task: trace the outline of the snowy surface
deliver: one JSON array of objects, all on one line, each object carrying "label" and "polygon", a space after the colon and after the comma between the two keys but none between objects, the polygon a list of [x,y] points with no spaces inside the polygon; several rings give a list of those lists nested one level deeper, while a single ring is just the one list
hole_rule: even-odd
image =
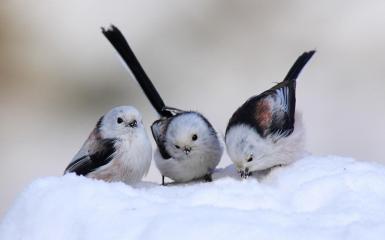
[{"label": "snowy surface", "polygon": [[73,175],[62,177],[49,177],[36,180],[21,194],[2,221],[0,227],[0,239],[34,239],[38,240],[53,239],[82,239],[86,240],[109,239],[113,240],[124,239],[264,239],[272,240],[277,239],[385,239],[385,166],[335,156],[323,157],[309,156],[290,166],[275,169],[266,176],[258,179],[250,178],[244,181],[229,176],[236,173],[232,167],[219,171],[213,183],[200,183],[185,185],[170,185],[165,187],[152,183],[143,183],[135,188],[119,183],[107,183]]}]

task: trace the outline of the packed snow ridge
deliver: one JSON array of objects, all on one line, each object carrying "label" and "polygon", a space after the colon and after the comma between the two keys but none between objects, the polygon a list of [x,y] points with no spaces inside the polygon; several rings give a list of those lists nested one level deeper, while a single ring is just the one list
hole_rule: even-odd
[{"label": "packed snow ridge", "polygon": [[236,176],[234,168],[230,167],[218,171],[215,182],[163,186],[153,183],[143,183],[135,187],[128,186],[122,183],[108,183],[77,176],[71,174],[63,177],[49,177],[36,180],[21,194],[2,221],[0,227],[0,239],[5,240],[11,239],[56,240],[80,239],[85,240],[109,239],[113,240],[122,239],[267,239],[307,239],[385,239],[385,167],[376,163],[363,162],[335,156],[323,157],[308,156],[290,166],[273,169],[267,176],[240,181]]}]

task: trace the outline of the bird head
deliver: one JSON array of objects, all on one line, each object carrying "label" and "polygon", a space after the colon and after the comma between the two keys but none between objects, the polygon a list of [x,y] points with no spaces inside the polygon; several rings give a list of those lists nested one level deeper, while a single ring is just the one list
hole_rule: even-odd
[{"label": "bird head", "polygon": [[231,127],[227,133],[225,141],[226,143],[228,155],[235,165],[242,178],[246,178],[251,175],[251,173],[255,171],[262,170],[272,167],[268,160],[270,159],[265,157],[271,154],[268,153],[271,152],[274,142],[260,136],[252,127],[242,124]]},{"label": "bird head", "polygon": [[115,138],[135,133],[139,129],[144,129],[141,115],[137,109],[131,106],[120,106],[114,108],[105,114],[98,122],[97,127],[100,131],[103,138]]},{"label": "bird head", "polygon": [[166,139],[165,146],[170,155],[176,159],[180,160],[198,156],[199,155],[218,150],[219,142],[215,131],[210,124],[201,114],[194,112],[185,112],[175,116],[170,122],[167,128],[165,139]]}]

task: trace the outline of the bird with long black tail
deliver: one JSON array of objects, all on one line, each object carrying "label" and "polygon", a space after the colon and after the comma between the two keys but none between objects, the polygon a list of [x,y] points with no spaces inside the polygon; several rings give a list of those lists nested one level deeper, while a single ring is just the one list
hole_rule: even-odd
[{"label": "bird with long black tail", "polygon": [[193,111],[186,111],[166,106],[156,89],[142,67],[125,38],[118,28],[112,25],[108,28],[102,28],[103,34],[110,42],[124,61],[141,87],[150,102],[160,116],[161,117],[152,124],[151,128],[154,139],[158,147],[154,155],[155,162],[162,175],[162,184],[165,185],[165,176],[177,182],[187,182],[195,180],[203,179],[207,181],[211,181],[211,174],[218,164],[221,158],[223,152],[223,148],[219,140],[217,132],[206,118],[200,113]]},{"label": "bird with long black tail", "polygon": [[270,89],[258,95],[249,98],[242,106],[237,109],[230,119],[226,131],[225,140],[228,154],[243,178],[247,178],[253,171],[265,170],[277,166],[286,165],[291,163],[300,158],[304,152],[304,131],[302,125],[302,118],[295,110],[296,98],[295,94],[297,78],[303,68],[316,51],[309,51],[300,55],[287,74],[283,81],[279,83]]}]

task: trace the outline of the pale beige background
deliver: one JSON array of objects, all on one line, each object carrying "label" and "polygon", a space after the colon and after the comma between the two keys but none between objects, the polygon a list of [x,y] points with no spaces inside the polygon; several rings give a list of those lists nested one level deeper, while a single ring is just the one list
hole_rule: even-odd
[{"label": "pale beige background", "polygon": [[[99,117],[112,106],[128,104],[134,105],[142,111],[147,126],[157,117],[139,88],[119,62],[112,48],[100,32],[99,26],[115,23],[124,32],[148,73],[169,105],[185,109],[199,110],[223,133],[230,115],[247,98],[264,90],[281,80],[297,56],[303,51],[316,48],[318,52],[303,72],[297,85],[298,108],[303,111],[307,130],[307,149],[314,154],[334,154],[353,157],[357,159],[384,162],[385,116],[385,1],[373,1],[244,1],[204,0],[184,1],[176,0],[156,1],[37,0],[31,1],[12,1],[2,0],[0,4],[0,163],[0,215],[1,217],[20,191],[34,179],[44,176],[61,175],[64,168],[83,142]],[[147,180],[159,181],[159,175],[153,164]],[[220,166],[229,165],[229,160],[225,157]]]}]

